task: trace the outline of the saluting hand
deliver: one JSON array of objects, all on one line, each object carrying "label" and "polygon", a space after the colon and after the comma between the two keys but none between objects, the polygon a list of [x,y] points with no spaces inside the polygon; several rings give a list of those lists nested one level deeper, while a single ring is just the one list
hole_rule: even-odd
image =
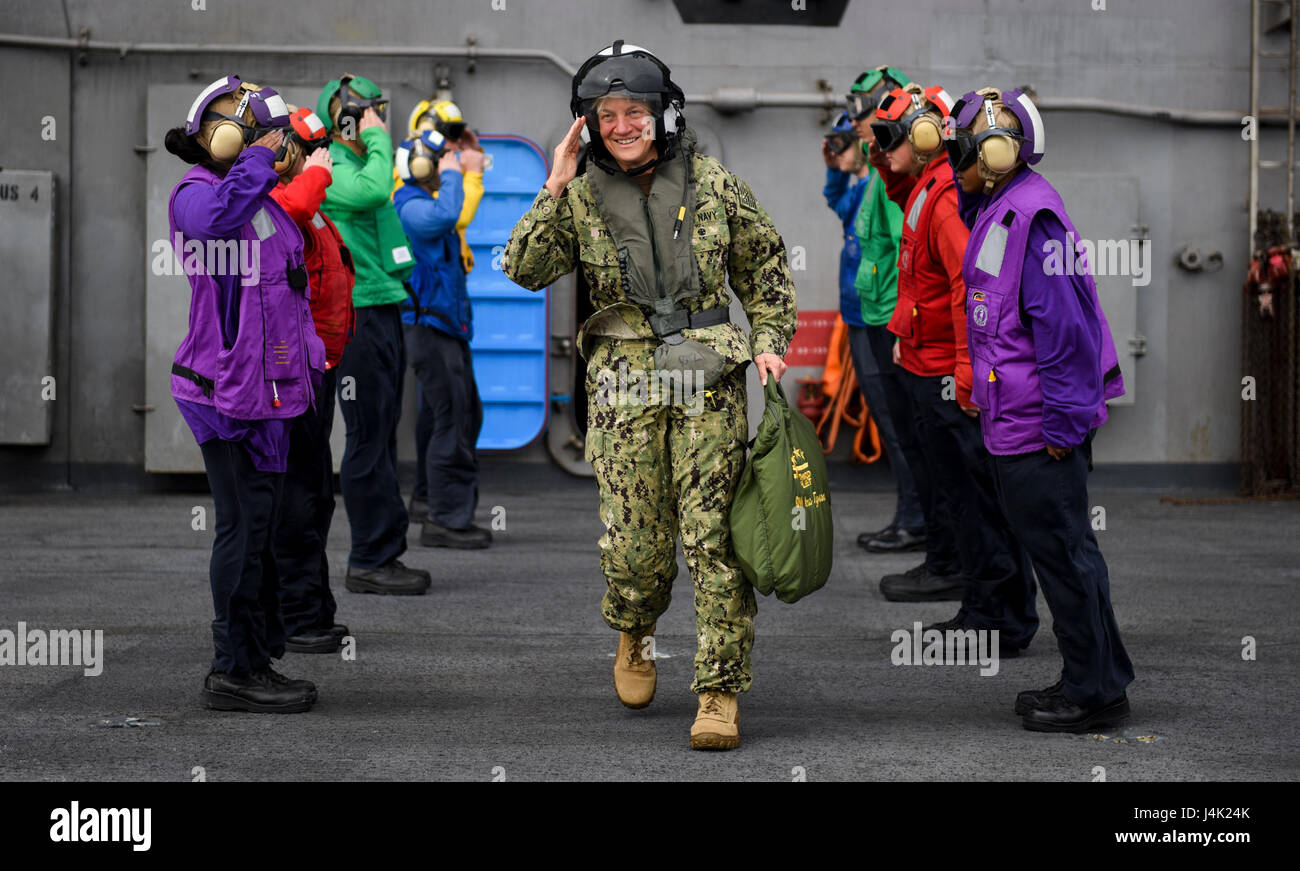
[{"label": "saluting hand", "polygon": [[284,135],[282,131],[277,129],[264,134],[251,143],[252,146],[261,146],[276,152],[283,141]]},{"label": "saluting hand", "polygon": [[310,153],[305,159],[303,167],[304,170],[314,166],[319,166],[325,168],[332,176],[333,160],[328,148],[318,148]]},{"label": "saluting hand", "polygon": [[439,161],[438,168],[439,173],[449,170],[457,172],[462,172],[462,166],[459,157],[459,152],[449,150],[444,152]]},{"label": "saluting hand", "polygon": [[553,155],[552,169],[545,186],[553,198],[559,198],[567,184],[576,176],[578,155],[581,144],[580,133],[582,126],[586,124],[586,118],[581,116],[575,119],[569,130],[555,149]]}]

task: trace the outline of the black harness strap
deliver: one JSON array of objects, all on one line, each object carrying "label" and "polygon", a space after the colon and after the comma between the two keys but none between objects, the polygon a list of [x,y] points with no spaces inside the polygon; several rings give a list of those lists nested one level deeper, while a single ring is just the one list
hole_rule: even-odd
[{"label": "black harness strap", "polygon": [[211,379],[203,376],[193,370],[174,362],[171,368],[172,373],[193,382],[202,389],[203,393],[206,398],[211,398],[215,387],[215,382]]}]

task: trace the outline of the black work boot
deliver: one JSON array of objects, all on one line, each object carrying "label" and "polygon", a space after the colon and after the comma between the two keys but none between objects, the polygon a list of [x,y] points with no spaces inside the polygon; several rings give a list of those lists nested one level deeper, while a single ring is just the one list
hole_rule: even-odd
[{"label": "black work boot", "polygon": [[912,531],[896,527],[892,527],[869,539],[862,545],[868,552],[879,553],[898,553],[924,550],[927,542],[927,536],[924,530]]},{"label": "black work boot", "polygon": [[300,685],[308,682],[292,682],[279,676],[285,683],[276,682],[268,673],[271,669],[263,669],[245,676],[237,676],[212,669],[205,679],[202,694],[203,704],[210,709],[228,711],[245,711],[259,713],[294,713],[309,711],[316,698],[314,686],[309,690]]},{"label": "black work boot", "polygon": [[352,592],[385,595],[424,595],[431,583],[431,577],[427,571],[408,568],[395,558],[381,567],[370,569],[361,569],[349,565],[345,581],[345,588]]},{"label": "black work boot", "polygon": [[432,547],[447,547],[459,549],[480,549],[489,547],[492,539],[490,531],[472,524],[464,529],[454,529],[442,526],[434,521],[425,519],[420,539],[421,545]]},{"label": "black work boot", "polygon": [[1126,693],[1114,700],[1097,706],[1085,706],[1074,703],[1058,692],[1045,698],[1041,706],[1032,708],[1022,717],[1023,728],[1031,731],[1081,733],[1103,726],[1118,726],[1126,722],[1131,712]]},{"label": "black work boot", "polygon": [[963,597],[964,580],[959,573],[941,576],[930,573],[923,563],[902,574],[885,575],[881,580],[880,589],[886,600],[900,602],[947,601],[961,601]]},{"label": "black work boot", "polygon": [[884,528],[876,531],[870,531],[861,533],[857,538],[857,542],[862,548],[867,548],[868,542],[878,537],[889,534],[898,528],[892,524]]},{"label": "black work boot", "polygon": [[331,629],[310,628],[300,631],[290,636],[285,639],[285,650],[291,652],[314,654],[324,654],[333,653],[339,650],[342,638],[346,633],[337,634]]},{"label": "black work boot", "polygon": [[284,688],[304,693],[310,697],[314,703],[317,699],[317,689],[315,684],[311,681],[296,679],[290,679],[268,666],[253,673],[260,674],[266,677],[273,685]]},{"label": "black work boot", "polygon": [[1029,690],[1020,692],[1017,696],[1014,708],[1016,714],[1023,717],[1032,709],[1043,707],[1051,696],[1059,694],[1063,686],[1063,678],[1059,678],[1054,684],[1040,690]]}]

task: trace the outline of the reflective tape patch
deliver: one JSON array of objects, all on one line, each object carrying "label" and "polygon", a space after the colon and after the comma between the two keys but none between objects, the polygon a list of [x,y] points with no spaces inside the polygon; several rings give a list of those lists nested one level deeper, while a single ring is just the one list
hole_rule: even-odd
[{"label": "reflective tape patch", "polygon": [[264,208],[260,208],[251,219],[251,223],[258,237],[259,241],[264,241],[276,232],[274,224]]},{"label": "reflective tape patch", "polygon": [[411,177],[409,168],[410,150],[403,147],[399,147],[396,153],[396,164],[400,178],[406,179]]},{"label": "reflective tape patch", "polygon": [[909,228],[915,231],[920,214],[928,195],[928,188],[921,190],[909,211],[907,221]]},{"label": "reflective tape patch", "polygon": [[227,78],[222,79],[212,83],[199,94],[193,102],[187,115],[187,122],[191,124],[196,123],[200,120],[196,117],[199,108],[209,96],[218,90],[224,88],[227,84]]},{"label": "reflective tape patch", "polygon": [[403,264],[411,261],[411,255],[407,246],[399,246],[392,249],[392,255],[393,259],[396,264]]},{"label": "reflective tape patch", "polygon": [[977,269],[995,277],[999,276],[1005,253],[1008,237],[1007,228],[1001,224],[993,224],[988,230],[981,245],[975,265]]},{"label": "reflective tape patch", "polygon": [[312,219],[312,224],[318,229],[324,229],[326,225],[323,217],[320,212],[316,212]]},{"label": "reflective tape patch", "polygon": [[271,117],[276,118],[289,115],[287,107],[283,99],[278,93],[269,97],[264,97],[263,101],[266,107],[270,112]]}]

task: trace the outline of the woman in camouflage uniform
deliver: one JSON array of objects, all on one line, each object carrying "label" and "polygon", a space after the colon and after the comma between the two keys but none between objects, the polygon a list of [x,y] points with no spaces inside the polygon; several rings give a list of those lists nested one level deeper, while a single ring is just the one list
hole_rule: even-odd
[{"label": "woman in camouflage uniform", "polygon": [[[587,61],[574,78],[571,108],[577,119],[555,151],[553,168],[544,188],[512,231],[502,267],[513,281],[534,291],[581,267],[595,311],[577,337],[586,364],[589,419],[585,450],[599,484],[601,517],[608,531],[600,540],[602,570],[608,582],[601,614],[620,635],[614,670],[616,693],[627,707],[644,708],[653,698],[656,680],[652,638],[657,618],[667,609],[676,572],[675,543],[678,536],[694,583],[698,641],[692,690],[700,697],[690,745],[697,749],[729,749],[739,746],[736,694],[750,688],[755,598],[734,556],[726,518],[748,441],[745,370],[752,358],[762,379],[781,376],[796,320],[795,294],[782,239],[747,184],[710,157],[695,152],[695,137],[679,114],[685,99],[664,65],[648,51],[618,41]],[[752,325],[750,337],[728,319],[728,278]],[[580,138],[590,139],[587,171],[576,174]]]}]

